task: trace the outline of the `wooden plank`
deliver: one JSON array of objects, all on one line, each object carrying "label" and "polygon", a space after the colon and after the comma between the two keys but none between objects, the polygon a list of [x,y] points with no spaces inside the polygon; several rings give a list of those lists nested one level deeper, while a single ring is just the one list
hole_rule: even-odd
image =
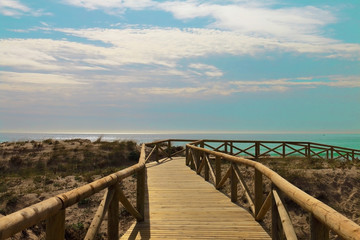
[{"label": "wooden plank", "polygon": [[194,164],[195,168],[196,171],[198,169],[197,162],[197,158],[196,154],[193,149],[190,150],[192,158],[192,163]]},{"label": "wooden plank", "polygon": [[254,214],[255,214],[255,210],[254,201],[252,197],[251,196],[249,189],[246,184],[245,180],[244,180],[240,171],[236,165],[233,165],[233,167],[235,171],[235,173],[238,179],[240,184],[244,190],[245,194],[246,197],[249,203],[251,209]]},{"label": "wooden plank", "polygon": [[215,174],[216,178],[214,179],[217,179],[213,182],[215,182],[215,186],[218,186],[220,182],[221,178],[221,158],[217,156],[215,158]]},{"label": "wooden plank", "polygon": [[143,168],[143,169],[137,172],[137,209],[142,218],[139,218],[138,221],[142,221],[144,216],[145,202],[145,196],[146,172],[146,168]]},{"label": "wooden plank", "polygon": [[101,202],[100,203],[98,208],[96,212],[88,230],[84,239],[89,240],[94,240],[99,229],[105,215],[108,209],[110,203],[113,197],[115,191],[113,187],[110,191],[107,189]]},{"label": "wooden plank", "polygon": [[218,189],[222,187],[225,183],[228,178],[230,177],[232,168],[231,165],[229,168],[222,179],[221,179],[219,183],[216,187],[216,189]]},{"label": "wooden plank", "polygon": [[203,158],[201,162],[199,167],[196,172],[199,174],[200,174],[202,169],[205,165],[205,161],[206,162],[204,158]]},{"label": "wooden plank", "polygon": [[254,189],[254,195],[255,193],[254,201],[255,209],[254,216],[257,216],[260,210],[263,203],[263,184],[262,173],[256,169],[255,168],[254,182],[255,180]]},{"label": "wooden plank", "polygon": [[[205,181],[209,181],[209,172],[211,168],[212,173],[213,175],[213,173],[209,160],[209,158],[207,154],[205,154],[203,160],[205,163],[206,161],[205,166],[205,170],[204,177]],[[214,180],[215,182],[215,179]]]},{"label": "wooden plank", "polygon": [[61,209],[63,210],[59,210],[58,213],[50,217],[46,220],[46,240],[63,240],[65,236],[65,209]]},{"label": "wooden plank", "polygon": [[287,211],[284,206],[276,190],[272,190],[273,197],[276,204],[279,216],[281,220],[282,227],[287,240],[297,240],[297,237],[290,218]]},{"label": "wooden plank", "polygon": [[110,202],[108,210],[108,231],[107,229],[108,235],[108,239],[111,240],[118,240],[119,238],[119,202],[117,190],[115,186],[111,186],[109,189],[109,191],[115,191],[112,199]]},{"label": "wooden plank", "polygon": [[[233,166],[231,166],[231,177],[230,175],[231,181],[230,180],[231,184],[231,200],[232,202],[236,202],[237,200],[237,184],[238,180]],[[233,163],[232,165],[234,165]]]},{"label": "wooden plank", "polygon": [[[183,158],[173,158],[175,159],[158,165],[152,165],[152,167],[147,169],[147,192],[145,212],[148,216],[143,222],[135,222],[128,231],[123,235],[121,239],[217,239],[223,240],[228,239],[269,240],[269,236],[247,211],[233,203],[225,195],[214,189],[214,186],[208,182],[204,181],[202,177],[196,174],[189,168],[185,167]],[[205,155],[204,161],[208,162],[208,158]]]},{"label": "wooden plank", "polygon": [[277,151],[275,151],[276,149],[283,146],[283,144],[281,144],[273,148],[271,148],[265,145],[260,143],[260,146],[264,147],[268,149],[269,150],[265,152],[258,155],[259,157],[262,156],[267,156],[265,155],[271,152],[277,153],[278,155],[283,156],[283,154]]},{"label": "wooden plank", "polygon": [[209,160],[208,156],[207,157],[207,154],[205,159],[208,169],[210,172],[214,182],[216,182],[216,178],[212,167]]},{"label": "wooden plank", "polygon": [[145,164],[146,163],[153,153],[155,151],[156,147],[156,145],[152,150],[148,156],[145,160]]},{"label": "wooden plank", "polygon": [[259,213],[257,214],[255,219],[258,221],[262,220],[263,219],[270,208],[271,206],[272,196],[272,192],[270,191],[261,207]]},{"label": "wooden plank", "polygon": [[316,217],[312,214],[310,214],[310,232],[311,236],[310,239],[313,240],[328,240],[329,238],[329,230],[326,226],[316,219]]},{"label": "wooden plank", "polygon": [[133,206],[126,197],[122,190],[121,189],[118,183],[116,186],[119,200],[127,211],[134,217],[139,221],[142,221],[144,218]]}]

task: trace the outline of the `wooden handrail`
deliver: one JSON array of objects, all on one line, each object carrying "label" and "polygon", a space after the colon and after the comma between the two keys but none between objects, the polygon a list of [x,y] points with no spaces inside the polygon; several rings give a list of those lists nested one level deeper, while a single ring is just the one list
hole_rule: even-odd
[{"label": "wooden handrail", "polygon": [[339,213],[330,207],[315,198],[304,192],[292,184],[275,172],[262,164],[258,162],[247,159],[226,154],[187,144],[186,146],[190,149],[190,152],[202,152],[210,155],[227,160],[232,163],[237,164],[241,164],[252,167],[260,172],[265,176],[282,192],[301,207],[311,213],[316,219],[327,227],[335,232],[343,238],[351,240],[360,239],[360,226],[354,222]]}]

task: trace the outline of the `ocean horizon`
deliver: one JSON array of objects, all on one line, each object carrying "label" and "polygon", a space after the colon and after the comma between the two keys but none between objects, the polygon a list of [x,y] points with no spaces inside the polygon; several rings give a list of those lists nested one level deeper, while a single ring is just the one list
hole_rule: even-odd
[{"label": "ocean horizon", "polygon": [[228,140],[247,140],[282,141],[298,141],[311,142],[337,146],[356,149],[360,149],[360,134],[353,134],[331,133],[327,134],[313,133],[281,133],[277,134],[273,133],[224,133],[116,133],[112,134],[108,133],[0,133],[0,142],[32,141],[30,140],[41,141],[47,139],[61,140],[74,139],[87,139],[91,141],[95,141],[101,137],[103,141],[128,140],[132,140],[138,143],[146,143],[158,140],[167,139],[205,139]]}]

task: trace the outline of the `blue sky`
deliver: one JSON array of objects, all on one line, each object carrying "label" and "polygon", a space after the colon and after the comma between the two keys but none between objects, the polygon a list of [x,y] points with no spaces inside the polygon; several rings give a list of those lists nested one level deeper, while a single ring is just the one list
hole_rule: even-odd
[{"label": "blue sky", "polygon": [[326,133],[333,132],[360,133],[360,14],[360,1],[287,1],[257,0],[201,1],[109,0],[105,1],[89,0],[1,0],[0,5],[0,131],[15,132],[237,132],[307,132]]}]

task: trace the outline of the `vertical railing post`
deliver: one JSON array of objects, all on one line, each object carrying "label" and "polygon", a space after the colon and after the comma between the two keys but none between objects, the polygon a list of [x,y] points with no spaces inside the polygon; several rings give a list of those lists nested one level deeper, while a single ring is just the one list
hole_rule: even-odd
[{"label": "vertical railing post", "polygon": [[231,140],[230,145],[230,155],[233,155],[233,143]]},{"label": "vertical railing post", "polygon": [[[195,151],[196,161],[195,159],[196,163],[196,169],[197,167],[196,171],[197,171],[200,165],[201,154],[203,154],[199,151],[197,150]],[[198,174],[200,174],[199,172]]]},{"label": "vertical railing post", "polygon": [[171,142],[172,141],[168,140],[168,158],[172,159],[171,158]]},{"label": "vertical railing post", "polygon": [[186,152],[185,156],[186,160],[186,166],[189,166],[190,159],[189,152],[189,148],[186,144]]},{"label": "vertical railing post", "polygon": [[257,216],[260,210],[263,203],[263,180],[262,173],[256,169],[255,168],[255,172],[254,181],[255,181],[254,188],[255,197],[254,201],[255,209],[255,217]]},{"label": "vertical railing post", "polygon": [[356,151],[352,150],[352,161],[355,162],[355,152]]},{"label": "vertical railing post", "polygon": [[[204,177],[206,181],[209,181],[209,165],[205,162],[205,170]],[[205,154],[203,160],[203,161],[206,161],[205,156]]]},{"label": "vertical railing post", "polygon": [[189,157],[193,160],[191,161],[190,162],[190,167],[193,171],[195,169],[195,165],[196,157],[195,158],[196,154],[196,151],[193,149],[188,149],[190,150],[189,153]]},{"label": "vertical railing post", "polygon": [[145,165],[142,169],[137,172],[137,201],[136,203],[138,212],[140,213],[143,218],[142,220],[144,220],[145,216],[144,217],[145,201],[145,194],[146,176],[146,169]]},{"label": "vertical railing post", "polygon": [[61,209],[58,213],[50,217],[46,220],[46,240],[64,240],[65,234],[65,209]]},{"label": "vertical railing post", "polygon": [[286,155],[286,143],[283,143],[282,146],[282,158],[284,159]]},{"label": "vertical railing post", "polygon": [[260,153],[260,142],[256,141],[255,144],[255,161],[259,161],[258,160]]},{"label": "vertical railing post", "polygon": [[310,160],[311,158],[311,145],[309,142],[307,145],[307,159]]},{"label": "vertical railing post", "polygon": [[225,141],[224,146],[224,151],[227,155],[228,151],[228,143],[229,142]]},{"label": "vertical railing post", "polygon": [[231,200],[232,202],[236,202],[237,200],[237,185],[238,179],[237,179],[235,171],[233,165],[235,163],[232,163],[231,168],[231,177],[230,175],[231,181]]},{"label": "vertical railing post", "polygon": [[328,240],[329,238],[329,230],[326,226],[316,219],[314,215],[312,214],[311,213],[310,220],[310,224],[311,230],[310,228],[311,235],[310,239],[313,240]]},{"label": "vertical railing post", "polygon": [[156,162],[159,162],[159,148],[158,150],[159,147],[157,142],[155,146],[156,147],[155,150],[155,158]]},{"label": "vertical railing post", "polygon": [[334,149],[332,146],[330,149],[331,159],[334,159]]},{"label": "vertical railing post", "polygon": [[216,155],[215,162],[215,170],[216,184],[214,185],[218,186],[219,182],[220,184],[221,178],[221,158],[217,156]]},{"label": "vertical railing post", "polygon": [[115,185],[109,187],[109,191],[113,188],[115,192],[114,191],[114,195],[109,205],[108,214],[108,230],[107,228],[108,235],[108,239],[111,240],[118,240],[119,238],[119,194],[116,192],[118,191]]}]

